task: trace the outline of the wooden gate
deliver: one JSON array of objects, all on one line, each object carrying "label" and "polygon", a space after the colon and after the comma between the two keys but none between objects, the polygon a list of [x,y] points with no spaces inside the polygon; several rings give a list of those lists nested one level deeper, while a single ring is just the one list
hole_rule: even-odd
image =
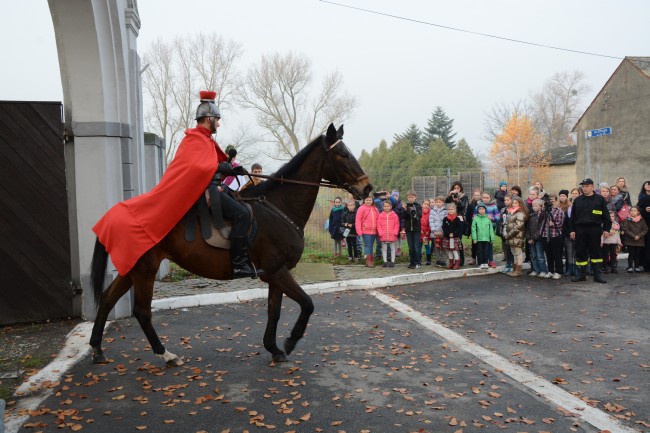
[{"label": "wooden gate", "polygon": [[71,278],[71,265],[62,117],[62,104],[57,102],[28,102],[0,101],[0,324],[27,322],[71,316],[73,310]]}]

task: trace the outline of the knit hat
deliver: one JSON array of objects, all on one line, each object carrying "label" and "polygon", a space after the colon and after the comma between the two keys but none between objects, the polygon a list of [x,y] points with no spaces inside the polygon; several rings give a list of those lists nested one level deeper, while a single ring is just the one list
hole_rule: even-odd
[{"label": "knit hat", "polygon": [[391,196],[395,196],[399,197],[399,192],[398,190],[394,190],[391,192]]},{"label": "knit hat", "polygon": [[505,185],[507,186],[507,182],[504,180],[502,180],[499,184],[499,188],[500,188]]},{"label": "knit hat", "polygon": [[482,207],[483,208],[486,210],[487,213],[487,208],[485,204],[483,203],[479,203],[477,206],[477,212],[478,214],[478,209]]},{"label": "knit hat", "polygon": [[568,197],[569,195],[569,191],[565,189],[561,190],[560,189],[559,195],[564,195]]}]

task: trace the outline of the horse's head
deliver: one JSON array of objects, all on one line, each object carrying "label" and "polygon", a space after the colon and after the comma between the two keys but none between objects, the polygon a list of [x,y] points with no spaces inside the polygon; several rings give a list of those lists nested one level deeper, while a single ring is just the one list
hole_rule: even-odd
[{"label": "horse's head", "polygon": [[342,125],[337,131],[333,124],[330,124],[326,133],[323,143],[326,153],[326,160],[322,176],[329,181],[340,186],[352,194],[355,198],[360,200],[369,195],[373,188],[368,177],[360,166],[357,160],[350,151],[342,140],[344,131]]}]

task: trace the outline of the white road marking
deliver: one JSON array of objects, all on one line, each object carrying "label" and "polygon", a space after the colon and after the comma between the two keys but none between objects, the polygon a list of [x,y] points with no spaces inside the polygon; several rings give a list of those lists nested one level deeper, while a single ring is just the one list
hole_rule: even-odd
[{"label": "white road marking", "polygon": [[604,412],[588,405],[584,402],[561,388],[524,368],[511,362],[505,358],[490,351],[455,332],[407,305],[385,294],[375,291],[369,292],[378,299],[466,352],[478,358],[502,372],[554,404],[578,416],[586,422],[601,430],[607,430],[613,433],[638,433],[638,431],[624,425]]},{"label": "white road marking", "polygon": [[37,409],[44,400],[52,394],[52,389],[43,386],[57,381],[74,365],[89,353],[90,349],[88,342],[94,322],[82,322],[68,333],[64,347],[53,361],[23,384],[17,389],[15,395],[19,396],[35,394],[27,398],[21,398],[18,404],[8,415],[5,420],[6,433],[16,433],[25,421],[29,419],[28,411]]}]

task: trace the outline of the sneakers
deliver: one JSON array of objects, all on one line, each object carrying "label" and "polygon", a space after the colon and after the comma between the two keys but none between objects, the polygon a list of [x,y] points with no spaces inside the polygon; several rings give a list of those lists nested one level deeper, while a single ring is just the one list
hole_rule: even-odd
[{"label": "sneakers", "polygon": [[480,264],[479,268],[482,269],[488,269],[488,264]]},{"label": "sneakers", "polygon": [[388,262],[388,267],[393,268],[395,267],[395,263],[393,262]]},{"label": "sneakers", "polygon": [[633,273],[634,272],[634,268],[631,267],[627,269],[628,274],[629,273]]},{"label": "sneakers", "polygon": [[414,269],[418,269],[422,266],[420,264],[416,264],[414,267]]},{"label": "sneakers", "polygon": [[552,276],[553,279],[556,280],[557,280],[561,279],[561,275],[558,273],[554,273]]},{"label": "sneakers", "polygon": [[388,266],[388,262],[384,262],[382,265],[383,268],[387,268]]},{"label": "sneakers", "polygon": [[489,261],[488,265],[489,265],[490,268],[496,268],[496,265],[494,261]]},{"label": "sneakers", "polygon": [[554,275],[548,272],[545,273],[543,272],[538,275],[539,278],[550,278]]},{"label": "sneakers", "polygon": [[641,268],[640,267],[636,267],[635,269],[634,267],[634,272],[640,273],[643,272]]},{"label": "sneakers", "polygon": [[537,272],[533,271],[528,274],[531,277],[535,277],[539,275]]},{"label": "sneakers", "polygon": [[412,264],[409,264],[408,267],[408,269],[416,269],[416,265]]}]

